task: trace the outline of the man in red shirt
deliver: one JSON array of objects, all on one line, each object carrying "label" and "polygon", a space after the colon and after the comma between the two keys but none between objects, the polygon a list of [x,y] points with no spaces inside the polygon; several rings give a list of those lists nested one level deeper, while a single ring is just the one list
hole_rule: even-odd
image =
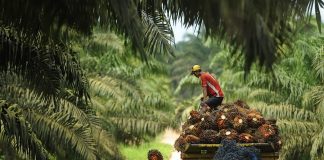
[{"label": "man in red shirt", "polygon": [[195,77],[200,78],[203,91],[202,103],[202,107],[204,107],[204,104],[207,104],[209,108],[217,109],[217,105],[218,106],[222,103],[224,95],[218,81],[210,74],[207,72],[203,72],[202,73],[201,68],[199,65],[195,65],[192,67],[192,71],[191,74],[197,76]]}]

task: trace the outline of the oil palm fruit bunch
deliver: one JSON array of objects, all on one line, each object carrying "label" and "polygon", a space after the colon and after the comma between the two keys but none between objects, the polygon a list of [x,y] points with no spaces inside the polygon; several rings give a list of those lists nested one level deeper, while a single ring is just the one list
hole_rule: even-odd
[{"label": "oil palm fruit bunch", "polygon": [[236,140],[238,135],[238,132],[235,130],[230,128],[228,129],[224,129],[220,130],[220,131],[219,133],[222,139],[232,140]]},{"label": "oil palm fruit bunch", "polygon": [[220,107],[220,111],[227,113],[234,112],[238,112],[238,111],[237,107],[233,104],[226,104]]},{"label": "oil palm fruit bunch", "polygon": [[153,150],[149,150],[148,155],[148,160],[163,160],[163,156],[160,151],[159,151],[155,149],[151,149]]},{"label": "oil palm fruit bunch", "polygon": [[181,134],[183,135],[180,135],[176,141],[175,140],[174,148],[178,151],[185,151],[186,150],[187,142],[185,140],[185,135]]},{"label": "oil palm fruit bunch", "polygon": [[200,142],[200,138],[196,136],[192,135],[187,135],[185,136],[185,140],[187,143],[196,144],[194,143],[199,143]]},{"label": "oil palm fruit bunch", "polygon": [[184,123],[183,123],[181,127],[183,132],[184,131],[188,128],[188,127],[192,125],[192,123],[191,125],[188,121]]},{"label": "oil palm fruit bunch", "polygon": [[250,111],[247,115],[247,118],[249,126],[254,128],[258,128],[260,126],[265,123],[265,119],[264,119],[262,115],[261,117],[261,113],[254,110]]},{"label": "oil palm fruit bunch", "polygon": [[261,135],[263,139],[268,140],[272,137],[276,135],[276,131],[275,130],[271,125],[267,124],[264,124],[260,126],[256,132],[257,132]]},{"label": "oil palm fruit bunch", "polygon": [[275,131],[276,135],[277,134],[279,133],[279,129],[277,125],[276,124],[276,120],[274,119],[268,119],[270,120],[266,120],[265,123],[266,124],[268,124],[272,126]]},{"label": "oil palm fruit bunch", "polygon": [[190,124],[195,124],[201,121],[202,116],[198,111],[194,110],[193,109],[190,113],[190,117],[188,121],[189,121]]},{"label": "oil palm fruit bunch", "polygon": [[203,130],[199,137],[200,138],[200,142],[203,143],[212,144],[216,143],[220,143],[221,139],[221,137],[220,137],[218,132],[214,130]]},{"label": "oil palm fruit bunch", "polygon": [[238,137],[238,141],[242,143],[253,143],[255,141],[254,138],[251,134],[247,133],[241,133]]},{"label": "oil palm fruit bunch", "polygon": [[232,122],[232,125],[235,130],[239,132],[241,132],[245,130],[246,128],[247,130],[248,124],[247,119],[243,116],[240,114],[239,114],[235,116]]},{"label": "oil palm fruit bunch", "polygon": [[202,130],[212,129],[213,130],[217,130],[217,127],[215,123],[215,117],[210,114],[206,113],[208,114],[204,114],[202,120],[201,118],[200,126]]},{"label": "oil palm fruit bunch", "polygon": [[198,123],[194,125],[191,125],[184,130],[184,135],[192,135],[199,136],[199,135],[201,132],[201,128],[199,123]]},{"label": "oil palm fruit bunch", "polygon": [[247,114],[251,112],[250,109],[243,108],[239,106],[237,106],[238,111],[241,115],[246,116],[247,116]]},{"label": "oil palm fruit bunch", "polygon": [[229,118],[228,114],[227,114],[224,112],[219,112],[216,116],[216,120],[217,128],[219,129],[223,129],[231,127],[230,119]]}]

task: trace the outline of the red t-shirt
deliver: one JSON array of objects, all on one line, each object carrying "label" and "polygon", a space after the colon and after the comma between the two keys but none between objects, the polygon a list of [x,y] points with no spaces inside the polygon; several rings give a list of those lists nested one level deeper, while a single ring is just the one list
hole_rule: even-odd
[{"label": "red t-shirt", "polygon": [[200,79],[201,79],[201,83],[202,87],[207,87],[207,95],[209,96],[224,97],[224,95],[218,81],[210,74],[207,72],[201,72]]}]

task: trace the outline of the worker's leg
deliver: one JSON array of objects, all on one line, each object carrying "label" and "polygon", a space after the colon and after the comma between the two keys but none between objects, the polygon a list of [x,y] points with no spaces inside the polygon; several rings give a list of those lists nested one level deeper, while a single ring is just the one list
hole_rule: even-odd
[{"label": "worker's leg", "polygon": [[222,104],[223,98],[224,97],[211,97],[205,102],[211,109],[215,109],[213,110],[217,109],[218,106]]}]

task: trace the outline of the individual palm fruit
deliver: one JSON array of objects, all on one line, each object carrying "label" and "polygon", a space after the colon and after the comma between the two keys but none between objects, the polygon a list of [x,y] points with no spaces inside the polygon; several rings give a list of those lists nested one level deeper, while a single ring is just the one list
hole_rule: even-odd
[{"label": "individual palm fruit", "polygon": [[192,110],[190,113],[190,117],[188,121],[190,124],[195,124],[201,121],[202,116],[198,111]]},{"label": "individual palm fruit", "polygon": [[221,131],[219,132],[222,139],[235,140],[236,140],[238,135],[237,131],[236,131],[233,129],[221,129],[223,130],[219,130]]},{"label": "individual palm fruit", "polygon": [[264,125],[260,126],[256,132],[261,135],[263,139],[267,140],[271,138],[270,137],[274,136],[276,133],[275,129],[270,125],[268,124],[262,124]]},{"label": "individual palm fruit", "polygon": [[215,116],[214,118],[211,114],[204,114],[202,120],[201,118],[200,126],[202,130],[212,129],[213,130],[217,130],[217,127],[215,123],[214,124],[215,120]]},{"label": "individual palm fruit", "polygon": [[188,144],[185,140],[185,139],[184,135],[180,135],[178,139],[175,141],[174,148],[178,151],[185,151],[187,146],[188,146]]},{"label": "individual palm fruit", "polygon": [[243,131],[244,130],[248,127],[247,120],[246,118],[240,115],[236,115],[238,116],[235,116],[232,122],[232,125],[235,130],[239,132]]},{"label": "individual palm fruit", "polygon": [[151,150],[149,150],[148,155],[148,160],[163,160],[163,156],[160,151],[159,151],[155,149]]},{"label": "individual palm fruit", "polygon": [[185,136],[185,140],[187,143],[196,144],[194,143],[199,143],[200,142],[200,138],[196,136],[192,135],[187,135]]},{"label": "individual palm fruit", "polygon": [[241,133],[238,137],[238,141],[242,143],[253,143],[254,142],[254,138],[251,134],[245,133]]},{"label": "individual palm fruit", "polygon": [[266,122],[265,121],[264,119],[259,112],[252,110],[251,112],[247,114],[247,116],[248,122],[250,127],[257,128]]},{"label": "individual palm fruit", "polygon": [[202,132],[199,137],[200,138],[200,142],[202,143],[213,144],[220,143],[221,138],[220,137],[217,131],[213,130],[206,130],[202,131]]}]

